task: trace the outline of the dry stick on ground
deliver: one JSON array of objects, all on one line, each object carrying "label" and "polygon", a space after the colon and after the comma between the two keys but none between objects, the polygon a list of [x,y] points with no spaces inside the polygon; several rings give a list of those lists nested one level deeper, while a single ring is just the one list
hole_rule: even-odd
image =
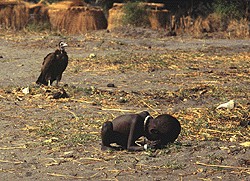
[{"label": "dry stick on ground", "polygon": [[71,98],[70,100],[77,102],[84,103],[91,104],[95,103],[93,101],[89,101],[78,99],[73,99]]},{"label": "dry stick on ground", "polygon": [[243,170],[247,173],[250,174],[250,168],[242,167],[231,166],[223,165],[217,165],[209,164],[198,162],[195,163],[198,165],[200,165],[210,167],[216,167],[223,168],[234,169],[238,169]]},{"label": "dry stick on ground", "polygon": [[0,147],[0,150],[5,150],[18,149],[24,149],[28,148],[24,145],[19,145],[21,146],[7,147]]},{"label": "dry stick on ground", "polygon": [[242,137],[242,134],[241,133],[233,132],[235,133],[230,132],[222,131],[217,130],[209,129],[202,128],[200,131],[200,133],[204,133],[204,131],[208,131],[213,132],[224,134],[237,135],[241,135]]},{"label": "dry stick on ground", "polygon": [[145,105],[152,110],[157,114],[161,114],[159,112],[155,110],[152,106],[148,104],[143,100],[141,98],[140,102],[141,102]]},{"label": "dry stick on ground", "polygon": [[11,173],[15,173],[17,172],[13,169],[6,169],[0,168],[0,172],[6,172]]},{"label": "dry stick on ground", "polygon": [[136,171],[134,170],[136,169],[129,168],[128,169],[114,170],[107,170],[112,173],[116,173],[117,171],[117,173],[114,177],[116,178],[118,176],[122,173],[127,173]]},{"label": "dry stick on ground", "polygon": [[126,112],[135,112],[137,111],[131,110],[120,109],[110,108],[100,108],[103,110],[113,111]]},{"label": "dry stick on ground", "polygon": [[93,178],[97,175],[99,174],[97,173],[96,173],[92,175],[89,177],[74,176],[61,174],[55,173],[47,173],[47,175],[57,177],[62,177],[66,179],[84,179],[89,180],[87,179]]},{"label": "dry stick on ground", "polygon": [[247,139],[248,137],[241,134],[243,133],[237,132],[233,132],[221,131],[217,130],[209,129],[202,128],[200,132],[200,133],[204,133],[205,131],[216,132],[214,133],[219,133],[227,135],[239,135]]},{"label": "dry stick on ground", "polygon": [[83,165],[88,164],[99,162],[108,162],[103,159],[94,158],[88,157],[84,157],[86,158],[80,158],[80,160],[87,160],[87,162],[82,162],[75,160],[72,161],[80,164],[85,164]]},{"label": "dry stick on ground", "polygon": [[25,162],[17,161],[12,161],[4,160],[0,160],[0,163],[7,163],[20,164],[24,163]]},{"label": "dry stick on ground", "polygon": [[74,176],[67,175],[55,173],[47,173],[47,175],[52,176],[58,177],[62,177],[66,179],[88,179],[86,177]]},{"label": "dry stick on ground", "polygon": [[65,110],[72,114],[75,118],[77,122],[79,119],[79,118],[74,112],[69,110],[70,109],[63,109]]}]

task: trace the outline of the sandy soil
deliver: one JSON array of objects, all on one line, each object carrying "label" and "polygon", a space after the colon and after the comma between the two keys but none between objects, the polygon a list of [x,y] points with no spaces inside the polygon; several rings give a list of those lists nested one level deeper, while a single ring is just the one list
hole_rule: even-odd
[{"label": "sandy soil", "polygon": [[[196,39],[189,37],[168,37],[162,32],[139,29],[131,29],[122,32],[118,31],[113,32],[99,31],[77,36],[59,36],[43,33],[19,33],[14,35],[10,33],[1,33],[0,40],[0,111],[0,133],[1,150],[0,159],[0,180],[7,180],[139,180],[172,180],[250,180],[250,148],[239,144],[249,141],[249,128],[239,126],[240,121],[249,121],[250,75],[249,50],[250,44],[249,40],[231,39]],[[182,125],[182,132],[176,143],[168,146],[161,150],[152,150],[136,153],[124,151],[112,152],[101,152],[100,147],[100,128],[102,123],[124,113],[141,111],[145,109],[155,116],[161,113],[170,113],[177,117]],[[60,40],[66,41],[69,45],[67,51],[70,58],[69,66],[64,73],[60,86],[66,90],[70,97],[61,99],[51,99],[54,88],[40,88],[34,84],[39,74],[42,61],[44,56],[55,49]],[[233,111],[227,110],[216,112],[214,108],[220,104],[231,99],[237,100],[237,106]],[[29,86],[30,93],[25,95],[21,90]],[[116,87],[107,87],[108,83],[113,83]]]}]

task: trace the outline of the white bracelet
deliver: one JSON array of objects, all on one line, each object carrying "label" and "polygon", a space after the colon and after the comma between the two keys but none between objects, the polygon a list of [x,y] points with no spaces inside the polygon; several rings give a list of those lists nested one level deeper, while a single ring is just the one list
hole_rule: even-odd
[{"label": "white bracelet", "polygon": [[146,144],[145,143],[143,147],[146,151],[148,149],[148,145]]}]

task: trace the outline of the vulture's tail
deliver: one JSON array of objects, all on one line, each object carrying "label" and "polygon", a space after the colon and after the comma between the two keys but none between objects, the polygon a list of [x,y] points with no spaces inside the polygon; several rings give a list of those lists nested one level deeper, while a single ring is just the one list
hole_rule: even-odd
[{"label": "vulture's tail", "polygon": [[41,73],[36,82],[37,84],[42,85],[40,84],[48,85],[48,83],[45,78],[43,74]]}]

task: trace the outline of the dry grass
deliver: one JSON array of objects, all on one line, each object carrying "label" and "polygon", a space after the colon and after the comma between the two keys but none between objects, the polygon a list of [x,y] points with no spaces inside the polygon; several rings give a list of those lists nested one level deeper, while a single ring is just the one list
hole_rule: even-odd
[{"label": "dry grass", "polygon": [[250,22],[245,19],[241,19],[240,21],[235,20],[231,20],[229,23],[227,31],[228,32],[228,36],[231,37],[237,37],[239,38],[250,37],[249,23]]},{"label": "dry grass", "polygon": [[[125,113],[137,111],[126,108],[149,109],[154,116],[162,113],[162,109],[167,106],[170,113],[177,117],[181,122],[183,129],[179,140],[194,140],[235,141],[242,142],[247,141],[249,137],[249,130],[238,126],[241,121],[249,119],[249,105],[250,93],[246,91],[244,86],[238,87],[233,85],[239,82],[247,82],[249,78],[248,69],[250,65],[246,60],[250,59],[250,54],[246,52],[229,55],[217,55],[210,52],[191,52],[179,51],[176,58],[176,51],[169,51],[168,54],[159,55],[159,54],[144,55],[140,54],[118,54],[112,60],[113,55],[95,58],[87,58],[83,60],[74,60],[70,61],[69,72],[77,74],[81,71],[90,71],[97,74],[101,72],[117,70],[124,72],[140,70],[151,71],[152,69],[157,70],[163,70],[176,71],[176,73],[170,74],[174,82],[169,82],[169,86],[173,85],[180,80],[186,80],[185,83],[189,83],[189,88],[181,83],[177,83],[180,89],[174,91],[164,90],[150,90],[144,91],[128,92],[117,90],[104,90],[93,87],[86,88],[74,87],[66,87],[65,91],[70,94],[70,98],[55,100],[51,99],[51,92],[33,87],[30,95],[25,96],[20,89],[11,90],[11,94],[6,94],[4,90],[1,91],[1,97],[13,99],[25,99],[30,102],[24,109],[31,109],[36,107],[39,101],[38,107],[42,109],[47,107],[51,107],[53,112],[61,112],[68,115],[64,120],[53,118],[45,120],[38,120],[40,127],[34,127],[33,123],[26,128],[29,134],[33,135],[46,142],[43,144],[62,145],[70,144],[75,146],[83,144],[89,141],[97,141],[99,139],[99,130],[101,125],[104,121],[113,119],[115,116],[107,112]],[[82,114],[66,107],[61,107],[60,104],[74,101],[76,105],[81,104],[82,108],[99,110],[102,114]],[[236,107],[232,110],[216,110],[215,107],[218,106],[213,100],[222,103],[233,98],[236,100]],[[189,105],[185,106],[177,111],[175,107],[189,102],[195,102],[201,105],[196,108]],[[225,69],[225,65],[229,68],[227,74],[221,74],[220,69]],[[221,86],[221,82],[229,81],[229,86]],[[205,68],[203,67],[210,67],[209,71]],[[52,137],[57,139],[53,141]],[[77,67],[78,71],[74,72]]]},{"label": "dry grass", "polygon": [[[69,74],[81,75],[81,71],[89,71],[93,75],[99,76],[100,73],[105,72],[114,75],[120,71],[124,74],[140,71],[147,72],[152,75],[164,71],[168,71],[161,79],[155,81],[166,82],[169,87],[178,85],[178,89],[139,89],[135,91],[125,91],[119,88],[112,89],[106,88],[98,88],[93,86],[77,87],[72,85],[63,87],[71,97],[59,99],[52,99],[51,94],[58,89],[45,87],[41,88],[34,86],[30,86],[30,94],[24,94],[21,88],[12,86],[8,88],[0,88],[0,112],[2,119],[14,124],[20,141],[16,145],[16,140],[0,148],[6,155],[8,150],[14,152],[18,150],[24,152],[29,153],[35,150],[35,158],[39,154],[37,170],[50,179],[73,179],[116,180],[122,178],[134,178],[140,175],[147,179],[149,174],[164,180],[166,173],[181,172],[175,178],[181,179],[191,175],[191,180],[195,178],[210,179],[216,174],[222,177],[226,175],[244,177],[250,174],[249,165],[239,165],[239,153],[243,158],[248,148],[239,145],[249,140],[249,128],[239,127],[240,121],[249,120],[250,101],[249,82],[249,52],[233,53],[223,53],[223,48],[215,50],[210,48],[198,51],[169,51],[163,54],[149,52],[137,53],[120,52],[113,55],[71,60],[67,70]],[[178,118],[182,126],[182,130],[177,142],[161,150],[136,153],[132,153],[124,151],[116,152],[100,152],[100,128],[103,122],[110,120],[121,114],[137,112],[142,110],[148,110],[154,116],[167,112]],[[10,157],[6,157],[0,161],[3,164],[13,164],[9,167],[5,167],[0,171],[12,174],[18,171],[13,165],[22,167],[26,164],[21,157],[14,157],[12,153]],[[219,104],[233,98],[236,102],[236,106],[233,110],[221,109],[215,109]],[[5,132],[13,129],[6,126]],[[68,172],[71,168],[76,170]],[[122,96],[123,101],[119,101]]]},{"label": "dry grass", "polygon": [[[32,26],[34,25],[39,26],[46,23],[50,23],[53,29],[70,34],[77,34],[84,33],[90,30],[107,29],[107,21],[102,10],[98,8],[90,7],[81,1],[74,0],[76,1],[65,1],[46,6],[42,4],[33,4],[25,3],[21,1],[11,2],[0,2],[0,24],[2,28],[6,29],[10,28],[16,30],[20,30],[26,27],[31,24]],[[50,26],[45,27],[49,30]]]},{"label": "dry grass", "polygon": [[59,32],[64,32],[68,34],[79,34],[84,33],[91,30],[106,29],[107,27],[107,21],[103,12],[102,9],[87,6],[86,4],[81,1],[65,1],[61,2],[55,3],[49,6],[49,10],[50,22],[54,30],[55,29],[61,31]]},{"label": "dry grass", "polygon": [[[0,24],[5,28],[11,28],[15,30],[19,30],[23,28],[28,22],[29,18],[28,9],[26,5],[22,3],[19,3],[13,6],[8,6],[8,4],[5,8],[1,8],[0,11]],[[4,3],[3,5],[5,5]]]},{"label": "dry grass", "polygon": [[70,1],[64,1],[53,3],[49,5],[49,9],[56,10],[60,9],[63,10],[68,9],[74,6],[86,6],[86,2],[85,4],[83,1],[79,0],[72,0]]},{"label": "dry grass", "polygon": [[174,20],[175,23],[171,26],[175,27],[175,31],[180,34],[182,33],[186,33],[191,34],[195,37],[200,37],[204,35],[204,33],[207,34],[220,33],[221,37],[228,38],[249,38],[249,34],[250,30],[248,25],[249,23],[250,22],[245,19],[237,20],[230,20],[229,23],[223,21],[221,17],[219,15],[215,14],[210,14],[205,18],[199,17],[195,19],[193,19],[189,16],[185,17],[181,17],[179,22],[176,20]]},{"label": "dry grass", "polygon": [[[147,18],[149,25],[149,27],[156,30],[159,29],[164,29],[168,28],[166,27],[168,20],[169,12],[170,11],[166,10],[148,9],[156,6],[161,5],[163,4],[155,3],[140,3],[138,4],[144,7],[145,7],[145,12],[148,12]],[[124,4],[122,3],[115,3],[113,7],[109,10],[108,25],[108,29],[110,30],[124,26],[125,18],[124,8]],[[147,24],[144,25],[147,26]],[[140,18],[139,16],[138,19]]]},{"label": "dry grass", "polygon": [[17,2],[7,2],[9,3],[4,2],[0,2],[0,7],[2,6],[2,8],[0,8],[0,24],[4,29],[9,29],[20,30],[26,27],[31,24],[40,24],[45,23],[49,21],[47,8],[43,5],[41,4],[37,4],[35,5],[20,1],[15,1]]},{"label": "dry grass", "polygon": [[[108,23],[102,10],[102,9],[91,7],[79,0],[58,2],[47,6],[40,4],[32,4],[21,1],[0,1],[0,26],[4,29],[9,29],[20,30],[30,25],[40,26],[47,23],[48,24],[42,28],[50,30],[51,25],[54,30],[69,34],[79,34],[86,33],[87,31],[103,29],[109,29],[109,30],[123,26],[124,18],[123,4],[116,4],[109,11]],[[194,19],[189,16],[177,18],[178,17],[173,17],[170,26],[170,13],[166,10],[152,9],[154,7],[159,5],[157,4],[142,4],[143,6],[147,6],[152,8],[146,10],[150,13],[148,13],[149,26],[153,29],[164,29],[169,30],[171,29],[179,34],[187,33],[195,37],[207,36],[209,34],[219,34],[219,36],[226,38],[249,38],[249,22],[245,19],[239,20],[233,20],[226,22],[222,21],[221,17],[215,14],[211,14],[204,18],[199,17]],[[42,29],[38,27],[37,30]],[[32,29],[36,29],[34,26]]]},{"label": "dry grass", "polygon": [[90,9],[86,7],[80,7],[75,6],[77,7],[71,7],[70,9],[56,10],[49,10],[50,21],[53,28],[62,32],[64,32],[68,34],[80,34],[91,30],[106,29],[107,25],[107,22],[104,15],[103,11],[100,9]]}]

